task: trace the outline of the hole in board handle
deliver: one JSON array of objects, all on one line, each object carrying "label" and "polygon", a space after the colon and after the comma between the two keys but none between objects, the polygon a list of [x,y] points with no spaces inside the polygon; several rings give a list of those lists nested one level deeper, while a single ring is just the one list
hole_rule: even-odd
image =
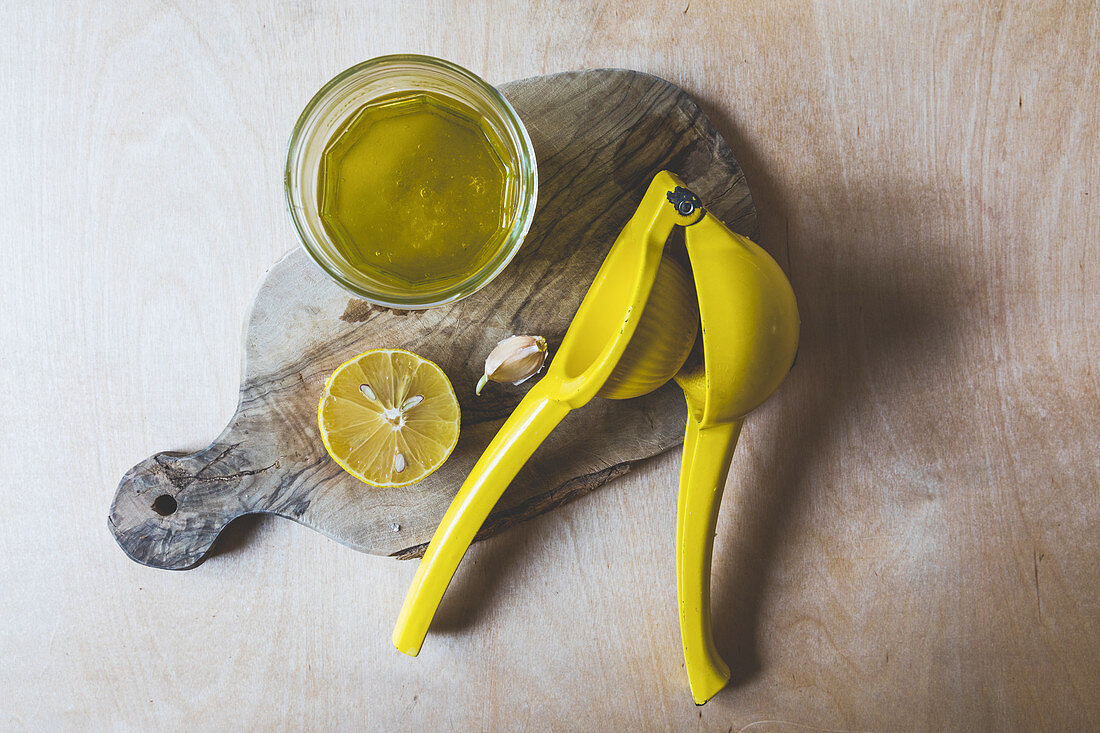
[{"label": "hole in board handle", "polygon": [[152,505],[153,511],[162,516],[167,516],[172,514],[177,510],[178,506],[177,500],[173,496],[166,494],[162,494],[155,499]]}]

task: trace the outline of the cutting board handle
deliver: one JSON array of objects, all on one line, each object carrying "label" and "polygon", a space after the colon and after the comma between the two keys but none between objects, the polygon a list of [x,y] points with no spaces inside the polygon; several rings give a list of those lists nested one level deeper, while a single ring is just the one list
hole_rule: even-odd
[{"label": "cutting board handle", "polygon": [[209,552],[219,534],[230,521],[254,510],[256,500],[274,490],[285,476],[276,470],[280,465],[279,459],[250,449],[246,442],[229,429],[207,448],[194,453],[164,452],[153,455],[130,469],[121,479],[109,516],[112,531],[122,549],[135,561],[156,568],[184,570],[199,564]]}]

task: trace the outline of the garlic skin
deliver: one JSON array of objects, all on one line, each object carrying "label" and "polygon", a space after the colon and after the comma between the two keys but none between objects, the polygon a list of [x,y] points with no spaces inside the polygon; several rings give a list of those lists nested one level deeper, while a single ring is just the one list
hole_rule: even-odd
[{"label": "garlic skin", "polygon": [[498,343],[486,358],[484,374],[478,383],[474,394],[479,395],[488,380],[503,383],[519,384],[538,373],[544,364],[547,353],[547,343],[543,337],[537,336],[520,335],[507,338]]}]

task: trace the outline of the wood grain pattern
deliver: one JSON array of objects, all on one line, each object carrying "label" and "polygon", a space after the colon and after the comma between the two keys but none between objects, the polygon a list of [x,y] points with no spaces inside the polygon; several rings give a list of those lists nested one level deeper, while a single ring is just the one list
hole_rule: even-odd
[{"label": "wood grain pattern", "polygon": [[[602,260],[657,170],[673,170],[704,199],[712,212],[744,235],[756,234],[756,216],[745,180],[730,150],[695,103],[678,87],[650,75],[620,70],[597,70],[532,78],[501,86],[530,129],[540,170],[540,200],[525,245],[504,273],[477,294],[451,306],[411,312],[374,308],[333,284],[299,247],[274,266],[257,293],[246,331],[244,375],[237,412],[216,442],[196,454],[160,453],[131,468],[120,482],[108,521],[127,555],[149,566],[184,570],[202,562],[225,525],[244,514],[263,512],[294,519],[360,551],[407,558],[421,555],[454,494],[525,390],[492,385],[478,398],[473,391],[487,354],[500,339],[519,333],[545,336],[552,357]],[[437,362],[455,385],[462,412],[462,430],[453,455],[438,471],[410,488],[382,489],[366,486],[339,468],[326,454],[316,427],[317,402],[326,377],[346,359],[372,348],[405,348]],[[570,501],[629,471],[634,464],[681,444],[686,413],[681,393],[672,385],[634,400],[599,400],[571,414],[522,469],[479,533],[480,539]]]},{"label": "wood grain pattern", "polygon": [[[401,3],[42,2],[0,3],[0,142],[9,174],[0,178],[5,240],[0,246],[0,461],[0,728],[19,730],[414,730],[1079,731],[1100,729],[1100,338],[1100,207],[1100,10],[1095,3],[986,2],[844,3],[835,0],[647,3],[406,0]],[[804,321],[798,365],[773,399],[747,421],[717,526],[713,595],[718,647],[737,670],[736,682],[699,710],[685,687],[674,600],[675,450],[649,461],[596,492],[472,547],[417,660],[394,652],[389,634],[416,566],[356,552],[284,519],[242,518],[223,533],[218,552],[194,572],[166,573],[129,561],[103,524],[121,474],[165,446],[199,450],[234,414],[240,382],[241,330],[262,273],[295,243],[280,186],[288,134],[305,101],[332,74],[371,55],[402,51],[436,53],[499,82],[570,69],[624,67],[655,73],[689,92],[728,141],[752,188],[763,244],[790,271]]]}]

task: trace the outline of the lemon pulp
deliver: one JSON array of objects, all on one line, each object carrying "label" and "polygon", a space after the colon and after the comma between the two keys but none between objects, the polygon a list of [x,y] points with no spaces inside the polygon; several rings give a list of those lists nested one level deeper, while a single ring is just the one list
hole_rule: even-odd
[{"label": "lemon pulp", "polygon": [[452,386],[437,364],[410,352],[396,349],[378,349],[361,354],[340,366],[327,380],[318,408],[318,424],[326,450],[339,465],[363,481],[376,486],[404,486],[421,480],[442,465],[457,443],[460,419],[459,405]]}]

